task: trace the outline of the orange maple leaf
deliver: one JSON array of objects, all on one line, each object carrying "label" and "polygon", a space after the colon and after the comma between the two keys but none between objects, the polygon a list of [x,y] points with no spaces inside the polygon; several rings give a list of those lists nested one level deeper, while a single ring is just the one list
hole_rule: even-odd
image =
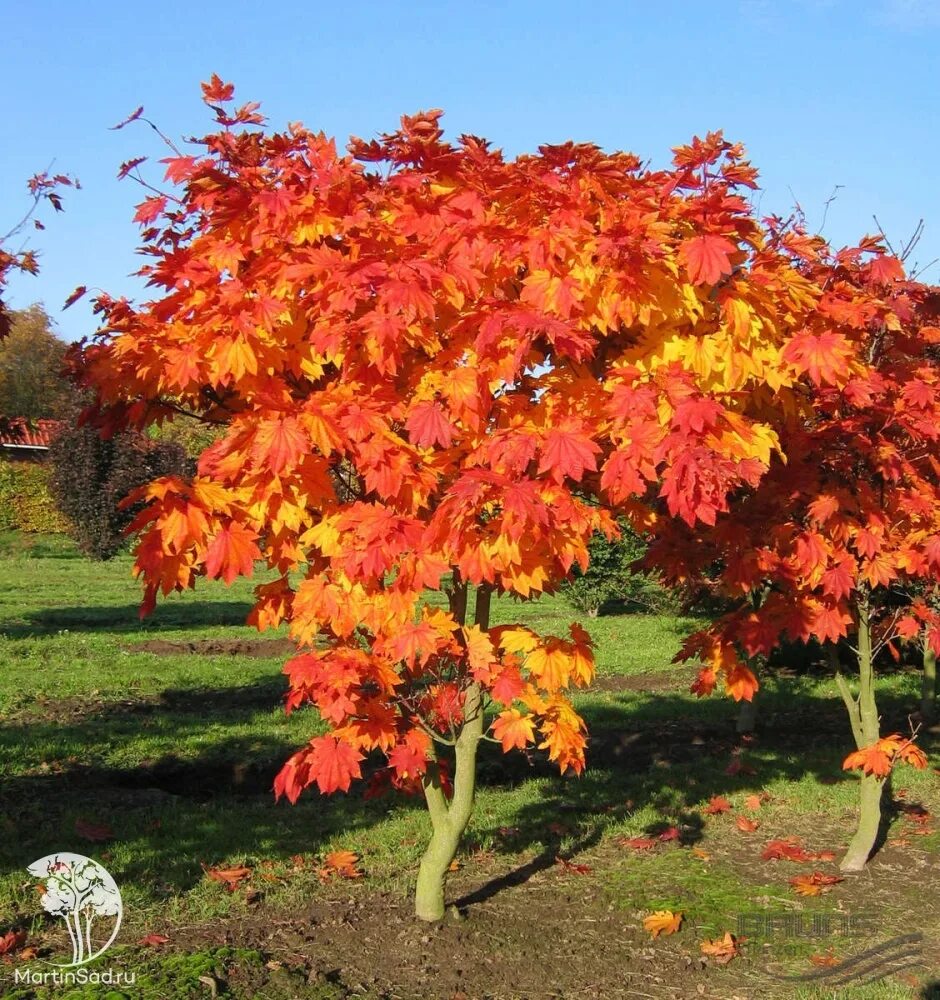
[{"label": "orange maple leaf", "polygon": [[843,334],[830,330],[817,335],[807,331],[799,334],[791,339],[782,352],[782,358],[797,369],[808,374],[814,384],[819,385],[826,383],[837,386],[849,376],[849,360],[853,354],[851,346]]},{"label": "orange maple leaf", "polygon": [[529,715],[525,715],[515,709],[510,709],[499,714],[493,723],[492,728],[494,737],[499,740],[504,751],[514,748],[523,749],[528,745],[534,742],[535,730],[533,719]]},{"label": "orange maple leaf", "polygon": [[233,521],[218,531],[208,545],[205,557],[206,575],[210,578],[221,576],[227,584],[231,584],[238,575],[250,577],[253,571],[254,562],[262,556],[256,543],[258,536],[256,532]]},{"label": "orange maple leaf", "polygon": [[703,810],[704,814],[715,815],[730,812],[732,808],[731,804],[724,796],[716,795],[710,799],[708,805]]},{"label": "orange maple leaf", "polygon": [[789,883],[799,895],[808,896],[815,896],[828,891],[834,885],[844,881],[843,877],[829,875],[819,872],[815,872],[809,875],[799,875],[789,879]]},{"label": "orange maple leaf", "polygon": [[234,892],[242,882],[250,877],[252,869],[248,867],[242,866],[229,868],[211,867],[202,864],[202,868],[209,879],[223,884],[228,891]]},{"label": "orange maple leaf", "polygon": [[712,940],[706,939],[701,942],[700,949],[703,954],[714,960],[716,964],[723,965],[728,963],[740,954],[735,936],[726,931],[722,938]]},{"label": "orange maple leaf", "polygon": [[330,872],[344,878],[354,879],[362,877],[362,871],[358,868],[359,856],[354,852],[347,850],[337,850],[327,854],[324,858],[324,867]]},{"label": "orange maple leaf", "polygon": [[666,936],[676,933],[680,928],[683,918],[683,913],[666,910],[654,912],[643,919],[643,926],[654,938],[662,935]]}]

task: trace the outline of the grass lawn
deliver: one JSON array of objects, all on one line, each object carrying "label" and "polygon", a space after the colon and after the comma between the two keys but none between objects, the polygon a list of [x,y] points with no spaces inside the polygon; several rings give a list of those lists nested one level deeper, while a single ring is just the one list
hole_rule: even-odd
[{"label": "grass lawn", "polygon": [[[837,872],[835,861],[764,861],[760,854],[771,839],[795,836],[812,852],[841,851],[851,833],[857,785],[840,767],[851,741],[842,702],[827,675],[782,671],[764,680],[755,738],[735,736],[735,705],[719,697],[699,701],[687,692],[692,671],[669,663],[693,620],[625,614],[582,621],[598,643],[599,681],[576,699],[591,729],[588,771],[579,779],[561,778],[542,759],[483,748],[477,808],[448,889],[462,916],[431,928],[410,918],[410,894],[429,825],[420,801],[305,794],[296,806],[274,803],[270,784],[283,759],[323,727],[313,710],[282,713],[284,635],[259,635],[241,624],[250,606],[251,584],[209,585],[162,602],[153,616],[141,623],[129,557],[95,565],[57,538],[0,535],[0,932],[26,930],[28,952],[0,958],[0,997],[123,997],[159,1000],[184,997],[341,998],[730,997],[940,998],[940,740],[936,731],[920,734],[932,768],[897,771],[888,841],[865,871],[816,896],[800,897],[787,882],[793,875]],[[118,942],[89,968],[135,972],[134,987],[31,985],[14,980],[17,968],[48,969],[64,955],[62,921],[43,915],[27,864],[56,850],[86,854],[103,862],[123,892],[124,920]],[[905,731],[919,695],[919,673],[899,670],[879,682],[884,731]],[[541,631],[563,632],[579,616],[558,597],[516,607],[509,599],[494,604],[494,623],[521,620]],[[323,855],[339,848],[357,853],[363,878],[345,879],[323,873]],[[660,908],[684,913],[679,933],[652,940],[641,918]],[[700,941],[739,933],[741,954],[725,965],[702,955]],[[203,868],[249,868],[232,892]],[[729,800],[731,812],[704,812],[716,794]],[[826,962],[844,962],[886,946],[843,970]],[[655,841],[651,848],[624,846],[630,837]],[[748,833],[737,826],[740,816],[760,824]]]}]

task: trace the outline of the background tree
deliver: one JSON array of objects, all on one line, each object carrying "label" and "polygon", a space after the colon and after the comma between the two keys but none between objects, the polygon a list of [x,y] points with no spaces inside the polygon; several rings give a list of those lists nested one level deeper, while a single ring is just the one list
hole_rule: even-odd
[{"label": "background tree", "polygon": [[589,564],[586,570],[574,565],[570,578],[562,584],[562,591],[567,600],[577,609],[593,617],[599,614],[605,605],[616,603],[634,610],[652,613],[677,612],[681,603],[679,594],[665,589],[654,574],[644,570],[639,565],[647,550],[644,540],[634,532],[626,521],[622,519],[618,522],[619,538],[609,538],[601,533],[595,533],[588,543]]},{"label": "background tree", "polygon": [[30,419],[58,417],[67,405],[71,390],[69,384],[62,376],[63,359],[68,345],[54,334],[49,316],[40,305],[34,305],[27,309],[10,313],[10,327],[8,335],[0,343],[0,413],[8,417],[20,417]]},{"label": "background tree", "polygon": [[[38,230],[45,228],[36,215],[38,209],[45,202],[50,203],[57,212],[62,210],[60,191],[61,187],[80,186],[76,180],[65,175],[50,176],[47,172],[32,176],[27,185],[32,203],[23,216],[6,232],[0,235],[0,348],[11,331],[13,317],[6,303],[6,289],[11,276],[18,272],[32,274],[38,273],[38,259],[34,250],[15,248],[10,244],[20,238],[29,225]],[[27,415],[6,413],[0,405],[0,433],[8,434],[14,431],[16,424],[11,422],[9,418]],[[71,297],[68,304],[78,295],[84,293],[85,289],[80,287]]]},{"label": "background tree", "polygon": [[[160,297],[139,307],[103,295],[96,302],[104,327],[75,359],[77,380],[97,394],[90,416],[105,434],[189,414],[225,426],[225,436],[202,453],[195,478],[166,477],[141,490],[136,567],[145,584],[144,609],[203,575],[231,582],[262,558],[278,576],[257,588],[252,621],[261,629],[287,621],[301,652],[287,664],[289,710],[312,701],[330,728],[287,761],[274,786],[292,801],[311,783],[324,792],[349,789],[367,753],[383,759],[373,783],[423,791],[433,832],[418,875],[416,912],[434,920],[444,913],[444,876],[472,812],[478,744],[487,737],[508,749],[538,747],[565,771],[584,767],[585,729],[566,692],[594,675],[590,640],[576,623],[566,636],[539,636],[522,625],[490,627],[492,593],[528,598],[556,590],[575,564],[586,570],[591,532],[617,533],[615,512],[640,528],[655,503],[688,523],[713,522],[732,491],[760,481],[777,439],[757,412],[794,385],[780,355],[822,292],[793,266],[799,248],[788,234],[764,228],[740,192],[756,183],[742,149],[713,134],[676,149],[673,169],[651,172],[633,155],[568,143],[509,161],[478,137],[443,142],[439,111],[403,118],[400,130],[339,155],[333,141],[293,124],[287,133],[266,135],[255,104],[232,109],[233,88],[214,77],[203,91],[220,127],[190,157],[174,150],[166,170],[174,190],[149,196],[136,211],[149,264],[141,272]],[[428,589],[447,592],[447,609],[425,599]]]},{"label": "background tree", "polygon": [[92,428],[78,425],[74,415],[50,445],[49,456],[51,468],[50,487],[56,505],[67,519],[69,532],[84,553],[92,558],[108,560],[126,544],[125,530],[139,510],[141,505],[122,506],[122,501],[136,488],[163,475],[185,475],[192,465],[181,445],[171,442],[154,441],[138,431],[124,431],[104,441]]}]

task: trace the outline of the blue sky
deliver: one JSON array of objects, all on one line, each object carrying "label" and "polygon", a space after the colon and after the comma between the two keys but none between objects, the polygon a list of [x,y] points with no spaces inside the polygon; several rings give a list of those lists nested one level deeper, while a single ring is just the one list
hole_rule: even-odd
[{"label": "blue sky", "polygon": [[[167,2],[144,6],[107,0],[86,4],[53,0],[38,8],[21,1],[7,6],[2,17],[7,90],[0,172],[0,232],[27,207],[24,179],[51,164],[80,178],[84,189],[67,197],[67,210],[29,240],[43,254],[40,276],[14,279],[10,298],[15,308],[42,300],[67,340],[92,332],[95,321],[85,300],[62,314],[61,303],[78,283],[137,298],[143,290],[130,274],[138,265],[133,207],[144,194],[137,185],[115,180],[120,162],[138,154],[164,155],[147,126],[107,130],[139,104],[172,137],[205,133],[210,119],[200,100],[199,82],[215,72],[236,84],[236,99],[259,100],[274,127],[295,119],[343,138],[391,130],[402,113],[441,106],[449,132],[482,134],[511,154],[571,138],[632,151],[660,166],[668,163],[671,147],[716,127],[745,144],[762,177],[761,212],[787,213],[797,200],[815,228],[835,185],[842,185],[828,213],[825,234],[837,245],[852,242],[874,228],[875,213],[892,241],[903,242],[922,216],[928,228],[914,256],[922,265],[940,255],[940,199],[937,194],[940,153],[940,0],[736,0],[701,2],[400,2]],[[933,265],[924,276],[940,283],[940,266]]]}]

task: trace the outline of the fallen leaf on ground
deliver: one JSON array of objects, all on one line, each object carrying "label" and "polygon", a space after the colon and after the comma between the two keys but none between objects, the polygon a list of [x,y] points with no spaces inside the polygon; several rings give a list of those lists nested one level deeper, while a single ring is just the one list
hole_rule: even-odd
[{"label": "fallen leaf on ground", "polygon": [[809,961],[815,966],[820,967],[831,967],[839,964],[839,960],[830,952],[823,954],[814,954],[809,957]]},{"label": "fallen leaf on ground", "polygon": [[829,875],[819,872],[815,872],[810,875],[799,875],[788,880],[790,884],[799,895],[806,896],[815,896],[828,891],[831,886],[844,881],[842,877]]},{"label": "fallen leaf on ground", "polygon": [[651,838],[639,837],[634,837],[630,838],[624,837],[620,837],[617,841],[618,846],[625,847],[635,850],[648,850],[653,849],[656,845],[657,841]]},{"label": "fallen leaf on ground", "polygon": [[75,833],[80,837],[94,843],[101,843],[106,842],[114,838],[114,833],[112,829],[109,825],[102,823],[93,823],[78,817],[75,822],[74,827]]},{"label": "fallen leaf on ground", "polygon": [[811,852],[805,849],[799,837],[787,837],[786,838],[771,840],[765,847],[761,856],[763,860],[787,860],[797,862],[803,862],[812,860],[823,861],[834,861],[835,855],[833,851]]},{"label": "fallen leaf on ground", "polygon": [[672,826],[658,834],[658,839],[661,841],[666,842],[680,839],[680,832],[677,827]]},{"label": "fallen leaf on ground", "polygon": [[582,875],[590,874],[593,870],[591,867],[585,864],[574,863],[557,855],[556,863],[562,867],[566,872]]},{"label": "fallen leaf on ground", "polygon": [[353,879],[362,877],[362,872],[358,867],[359,856],[353,852],[346,850],[338,850],[325,855],[324,864],[327,870],[341,877]]},{"label": "fallen leaf on ground", "polygon": [[762,797],[756,794],[752,794],[747,796],[744,800],[745,807],[750,810],[754,811],[760,809],[762,805]]},{"label": "fallen leaf on ground", "polygon": [[736,826],[743,832],[755,832],[760,826],[760,822],[748,818],[743,816],[738,816],[736,819]]},{"label": "fallen leaf on ground", "polygon": [[900,812],[904,814],[904,818],[912,822],[920,824],[925,824],[930,820],[931,816],[930,812],[922,805],[918,803],[897,803]]},{"label": "fallen leaf on ground", "polygon": [[703,954],[711,958],[718,964],[723,965],[728,963],[739,954],[735,938],[730,932],[725,932],[723,938],[711,940],[707,939],[701,942],[700,949]]},{"label": "fallen leaf on ground", "polygon": [[151,933],[138,940],[137,944],[142,946],[157,947],[169,942],[169,937],[168,936],[156,933]]},{"label": "fallen leaf on ground", "polygon": [[683,913],[664,910],[655,912],[644,918],[643,923],[644,927],[654,938],[660,935],[670,935],[679,930],[683,917]]},{"label": "fallen leaf on ground", "polygon": [[248,878],[251,873],[251,869],[247,867],[235,867],[226,869],[218,868],[210,868],[202,864],[203,869],[207,877],[212,880],[222,883],[230,892],[234,892],[244,880]]},{"label": "fallen leaf on ground", "polygon": [[703,810],[704,814],[715,815],[730,812],[732,808],[731,804],[726,797],[715,795],[710,799],[709,803]]},{"label": "fallen leaf on ground", "polygon": [[707,861],[711,860],[711,856],[708,852],[703,849],[696,847],[692,847],[691,853],[697,858],[703,861]]},{"label": "fallen leaf on ground", "polygon": [[0,937],[0,955],[9,954],[21,947],[25,942],[27,938],[27,931],[9,931]]}]

